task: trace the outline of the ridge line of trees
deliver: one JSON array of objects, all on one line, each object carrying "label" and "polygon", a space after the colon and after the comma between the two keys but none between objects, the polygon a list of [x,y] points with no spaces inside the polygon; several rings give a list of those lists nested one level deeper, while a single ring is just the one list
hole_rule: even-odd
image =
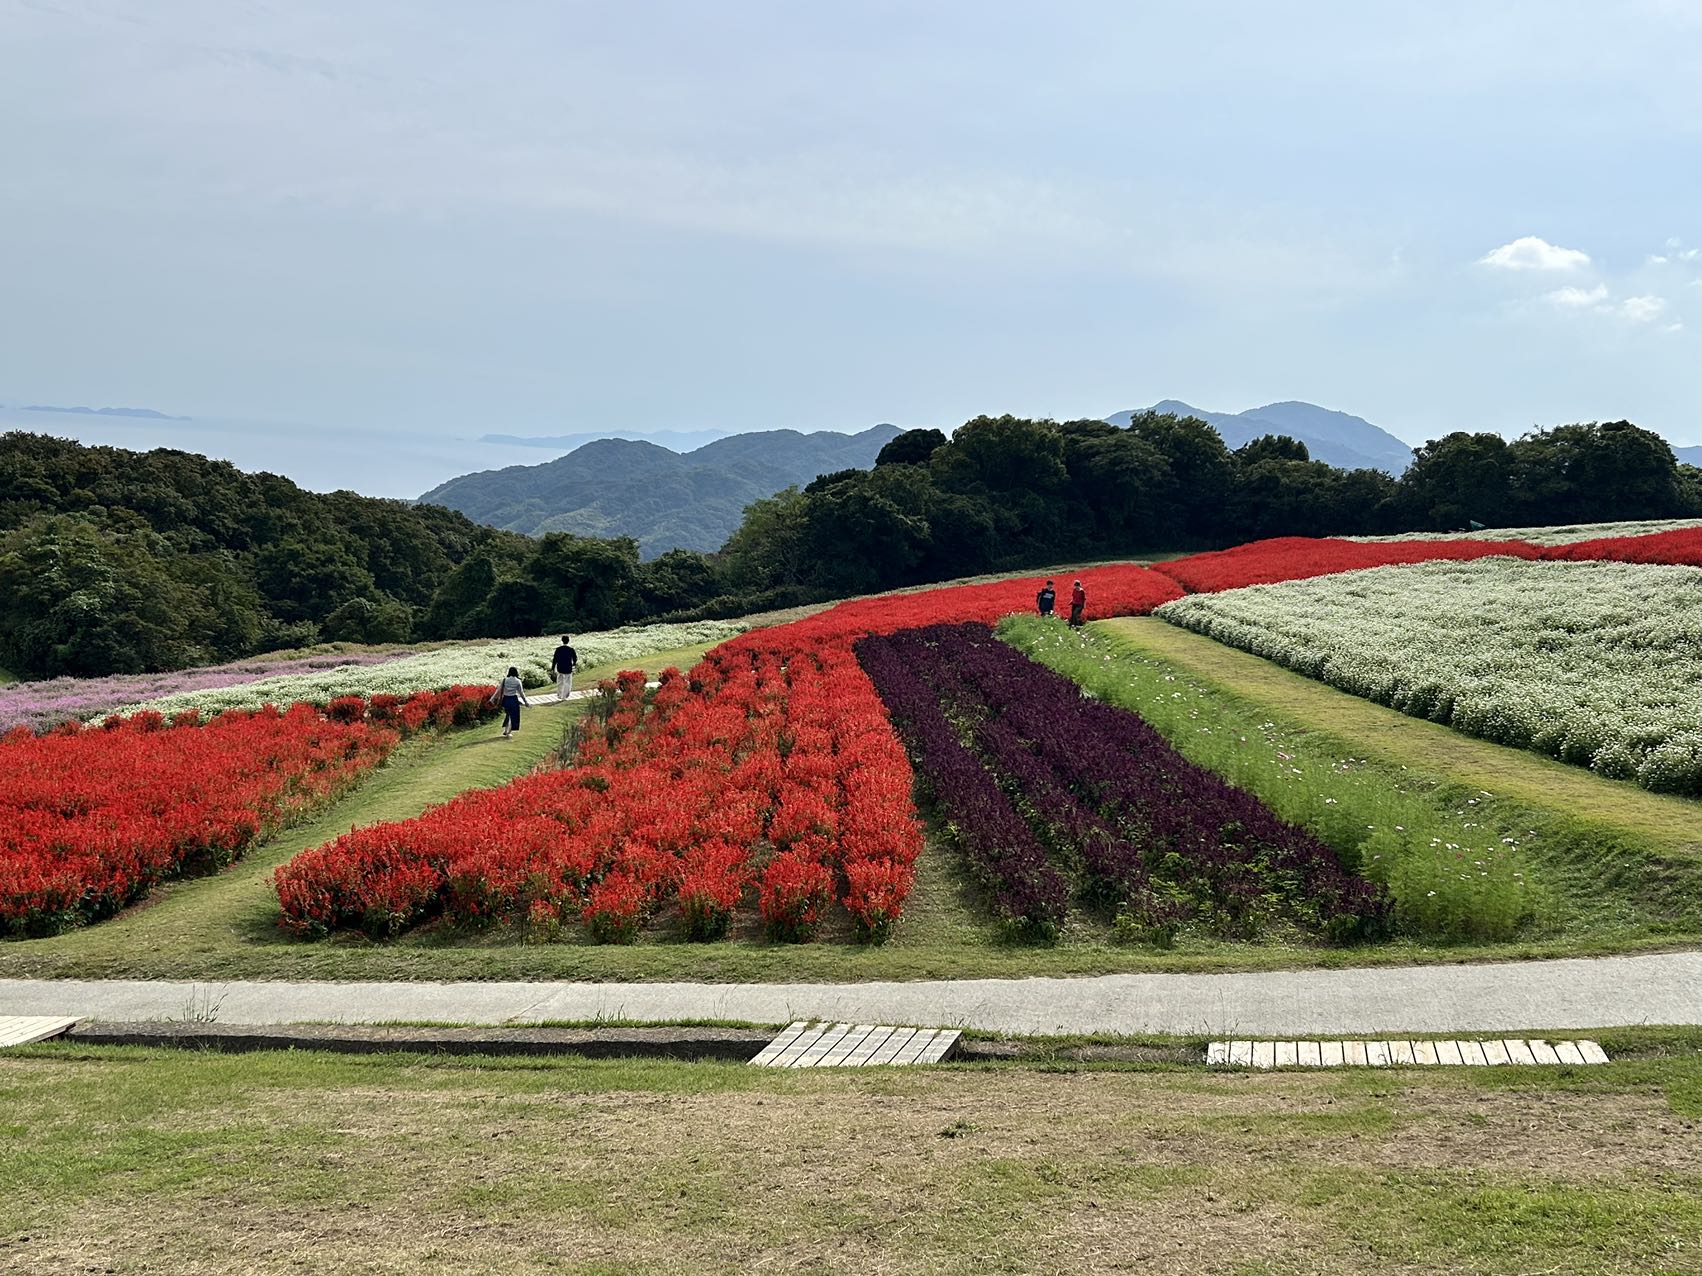
[{"label": "ridge line of trees", "polygon": [[872,469],[839,471],[751,504],[733,537],[714,555],[678,549],[642,563],[635,540],[552,533],[536,539],[479,525],[447,509],[345,493],[311,494],[286,479],[175,450],[135,452],[22,433],[0,434],[0,666],[22,676],[94,675],[178,668],[324,641],[401,642],[595,629],[649,620],[722,616],[1071,558],[1096,559],[1159,549],[1211,548],[1274,535],[1365,534],[1702,516],[1702,469],[1679,465],[1661,437],[1624,421],[1557,426],[1509,441],[1496,434],[1456,432],[1424,445],[1399,480],[1376,470],[1345,470],[1312,460],[1300,441],[1265,435],[1233,451],[1200,419],[1147,412],[1120,428],[1104,421],[977,417],[953,433],[912,429],[886,443]]}]

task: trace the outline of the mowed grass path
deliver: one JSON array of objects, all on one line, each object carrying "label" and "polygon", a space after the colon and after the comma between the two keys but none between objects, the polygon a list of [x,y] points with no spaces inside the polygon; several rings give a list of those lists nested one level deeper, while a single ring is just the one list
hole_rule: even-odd
[{"label": "mowed grass path", "polygon": [[1648,792],[1629,782],[1609,780],[1580,767],[1470,737],[1439,724],[1409,716],[1333,688],[1263,659],[1152,617],[1133,617],[1101,622],[1101,627],[1128,639],[1145,652],[1174,663],[1246,699],[1274,710],[1305,726],[1331,734],[1350,744],[1361,743],[1379,758],[1405,765],[1420,773],[1484,789],[1634,835],[1665,854],[1702,860],[1702,802]]},{"label": "mowed grass path", "polygon": [[0,1056],[0,1269],[21,1275],[66,1272],[619,1273],[709,1272],[1156,1273],[1694,1273],[1702,1240],[1702,1037],[1669,1033],[1661,1047],[1603,1067],[1247,1073],[1051,1066],[773,1072],[739,1064],[275,1053],[241,1055],[40,1045]]}]

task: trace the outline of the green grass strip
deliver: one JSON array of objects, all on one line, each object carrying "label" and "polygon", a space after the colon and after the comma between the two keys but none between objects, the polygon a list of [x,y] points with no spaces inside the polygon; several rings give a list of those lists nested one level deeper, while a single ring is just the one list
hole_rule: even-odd
[{"label": "green grass strip", "polygon": [[1000,630],[1007,638],[1104,699],[1140,713],[1185,755],[1255,793],[1281,814],[1316,831],[1368,874],[1390,883],[1410,933],[1448,940],[1548,940],[1585,952],[1690,937],[1702,930],[1697,804],[1650,793],[1520,751],[1477,741],[1333,690],[1268,662],[1148,617],[1107,621],[1076,633],[1020,617]]}]

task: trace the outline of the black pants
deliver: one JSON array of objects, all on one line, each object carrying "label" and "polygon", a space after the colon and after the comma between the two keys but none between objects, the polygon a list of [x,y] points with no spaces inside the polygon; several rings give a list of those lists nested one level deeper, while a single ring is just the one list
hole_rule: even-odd
[{"label": "black pants", "polygon": [[518,697],[510,696],[503,698],[502,705],[504,711],[505,731],[518,730],[520,723],[520,711],[521,703]]},{"label": "black pants", "polygon": [[1069,624],[1074,627],[1080,627],[1083,622],[1083,613],[1085,604],[1072,604],[1070,614]]}]

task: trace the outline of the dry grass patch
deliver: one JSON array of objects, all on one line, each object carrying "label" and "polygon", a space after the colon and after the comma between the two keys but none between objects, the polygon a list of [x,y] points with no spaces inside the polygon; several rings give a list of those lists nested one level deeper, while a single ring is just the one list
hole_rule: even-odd
[{"label": "dry grass patch", "polygon": [[38,1047],[0,1061],[0,1093],[11,1136],[0,1156],[0,1267],[10,1272],[507,1272],[570,1271],[1209,1272],[1458,1269],[1464,1243],[1492,1257],[1474,1271],[1531,1271],[1537,1259],[1589,1259],[1578,1270],[1658,1272],[1672,1246],[1702,1247],[1702,1122],[1673,1095],[1698,1083],[1695,1057],[1596,1069],[1586,1085],[1546,1069],[1486,1085],[1465,1074],[1237,1074],[953,1068],[881,1073],[773,1073],[726,1064],[462,1060],[293,1054],[222,1056]]}]

